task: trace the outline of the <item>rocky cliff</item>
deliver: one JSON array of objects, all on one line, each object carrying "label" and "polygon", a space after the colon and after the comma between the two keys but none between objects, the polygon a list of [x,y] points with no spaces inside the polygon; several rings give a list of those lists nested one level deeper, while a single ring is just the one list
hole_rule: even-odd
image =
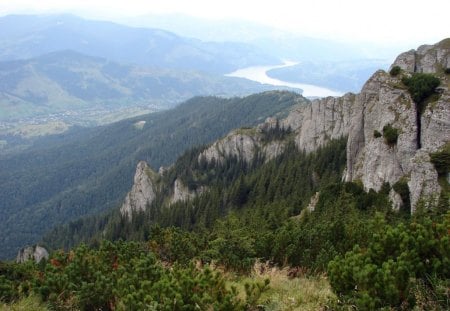
[{"label": "rocky cliff", "polygon": [[[256,155],[261,156],[267,161],[282,153],[286,145],[286,140],[267,140],[264,136],[265,131],[276,126],[291,130],[297,148],[310,153],[333,139],[348,137],[347,146],[347,167],[343,177],[344,181],[361,181],[366,190],[373,189],[378,191],[385,182],[392,186],[401,180],[408,183],[412,213],[421,198],[427,197],[431,203],[436,202],[441,190],[438,180],[438,174],[430,159],[430,154],[443,149],[450,141],[450,78],[448,72],[450,65],[450,38],[433,45],[426,45],[399,55],[391,67],[399,67],[400,73],[394,75],[381,70],[376,72],[365,84],[359,94],[348,93],[339,98],[331,97],[302,102],[295,106],[287,117],[281,120],[271,118],[256,128],[248,128],[235,130],[225,137],[217,141],[198,155],[198,162],[202,161],[222,163],[230,156],[250,163]],[[440,82],[439,92],[428,101],[423,111],[418,111],[417,106],[402,79],[416,73],[430,73],[439,78]],[[171,202],[190,199],[199,193],[189,191],[176,179]],[[400,195],[392,190],[390,196],[394,207],[399,208],[403,203]],[[390,130],[396,132],[395,141],[387,139],[386,132]],[[126,200],[126,204],[135,195],[130,196]]]},{"label": "rocky cliff", "polygon": [[19,263],[23,263],[29,260],[33,260],[37,263],[38,263],[43,259],[48,259],[49,255],[48,251],[45,248],[38,245],[34,245],[36,246],[32,246],[26,247],[20,250],[16,258],[16,262]]},{"label": "rocky cliff", "polygon": [[131,190],[127,195],[123,204],[120,210],[121,214],[125,215],[131,219],[133,212],[137,212],[142,211],[146,209],[147,205],[151,204],[156,197],[156,183],[155,178],[156,173],[151,170],[148,166],[146,162],[142,161],[138,163],[136,171],[134,178],[134,182],[133,186]]},{"label": "rocky cliff", "polygon": [[[429,154],[443,148],[450,140],[450,110],[449,75],[445,73],[445,69],[450,67],[450,39],[446,39],[435,45],[420,46],[417,51],[409,51],[398,56],[391,68],[397,66],[404,70],[402,74],[393,76],[383,71],[378,71],[370,78],[356,97],[349,133],[347,149],[347,168],[345,180],[349,181],[360,180],[366,189],[371,189],[379,190],[384,182],[389,182],[392,186],[402,178],[407,180],[411,195],[411,207],[413,212],[420,197],[427,197],[438,198],[440,191],[436,170],[430,160]],[[427,104],[425,109],[421,114],[408,91],[402,83],[402,77],[408,77],[415,73],[432,73],[441,80],[440,95]],[[388,144],[384,138],[376,133],[382,133],[384,127],[389,125],[399,131],[398,138],[396,144]]]}]

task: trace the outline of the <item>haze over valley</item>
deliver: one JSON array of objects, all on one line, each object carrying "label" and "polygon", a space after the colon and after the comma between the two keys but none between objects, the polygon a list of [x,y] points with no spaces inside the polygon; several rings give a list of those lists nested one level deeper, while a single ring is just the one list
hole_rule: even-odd
[{"label": "haze over valley", "polygon": [[222,310],[226,311],[283,310],[450,310],[450,36],[448,25],[449,1],[433,0],[426,3],[380,0],[376,2],[316,0],[312,2],[281,0],[275,2],[182,0],[149,1],[71,0],[0,0],[0,310]]}]

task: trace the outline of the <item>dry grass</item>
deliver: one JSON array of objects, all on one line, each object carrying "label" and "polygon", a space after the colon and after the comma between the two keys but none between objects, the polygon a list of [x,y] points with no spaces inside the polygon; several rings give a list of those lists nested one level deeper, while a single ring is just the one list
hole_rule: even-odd
[{"label": "dry grass", "polygon": [[235,286],[239,293],[241,299],[245,301],[245,294],[244,283],[255,282],[262,282],[266,279],[270,280],[269,289],[263,293],[258,301],[258,303],[264,306],[264,310],[290,310],[315,311],[323,309],[332,301],[336,301],[336,297],[333,293],[325,275],[308,276],[304,275],[296,278],[289,278],[287,268],[281,270],[275,267],[268,268],[266,265],[256,264],[250,277],[231,277],[230,286]]},{"label": "dry grass", "polygon": [[19,301],[9,304],[0,303],[0,311],[44,311],[48,310],[46,306],[35,296],[31,296],[20,299]]}]

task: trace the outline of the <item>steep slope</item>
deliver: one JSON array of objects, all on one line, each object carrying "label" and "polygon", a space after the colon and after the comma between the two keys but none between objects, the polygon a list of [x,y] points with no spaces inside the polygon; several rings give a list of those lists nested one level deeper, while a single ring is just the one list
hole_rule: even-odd
[{"label": "steep slope", "polygon": [[279,63],[278,59],[259,52],[257,48],[241,43],[211,43],[180,37],[172,33],[158,29],[134,28],[103,21],[91,21],[69,15],[46,15],[42,16],[24,15],[11,15],[0,18],[0,60],[7,60],[29,58],[56,51],[68,49],[94,56],[103,57],[120,62],[157,66],[161,68],[167,68],[189,70],[199,70],[212,73],[227,73],[242,67],[255,65]]},{"label": "steep slope", "polygon": [[289,108],[305,99],[298,94],[286,92],[268,92],[241,98],[226,99],[211,97],[195,98],[171,110],[122,121],[108,126],[71,132],[63,135],[39,140],[35,146],[26,151],[7,157],[0,158],[0,220],[2,231],[0,242],[3,257],[12,257],[21,246],[32,243],[38,239],[40,235],[54,226],[77,218],[84,215],[97,213],[119,205],[132,185],[132,174],[138,161],[145,160],[153,167],[168,166],[184,151],[190,147],[211,142],[222,136],[233,128],[244,126],[253,126],[265,119]]},{"label": "steep slope", "polygon": [[67,122],[74,121],[69,118],[74,115],[81,119],[79,111],[84,111],[85,119],[89,118],[93,111],[107,112],[129,107],[144,107],[152,109],[164,109],[194,96],[200,95],[239,96],[274,88],[246,80],[189,71],[181,71],[148,67],[125,65],[110,61],[103,58],[96,58],[70,51],[60,51],[26,60],[4,62],[0,63],[0,122],[66,112],[60,117]]},{"label": "steep slope", "polygon": [[[223,164],[230,158],[245,162],[249,165],[257,158],[271,159],[283,153],[289,140],[279,140],[268,142],[260,137],[263,129],[292,131],[293,139],[297,148],[307,153],[312,152],[332,141],[348,136],[347,145],[347,167],[343,177],[345,181],[360,181],[367,192],[371,189],[379,191],[386,182],[392,187],[390,195],[394,208],[398,209],[402,206],[414,212],[420,199],[426,199],[429,205],[433,206],[437,205],[441,190],[438,180],[438,173],[430,158],[430,154],[443,150],[450,141],[450,120],[449,75],[443,71],[450,66],[449,38],[431,46],[421,46],[417,52],[411,51],[399,56],[391,67],[399,66],[403,73],[395,75],[379,70],[366,83],[358,95],[349,93],[339,98],[330,97],[299,105],[283,120],[278,121],[270,120],[254,129],[242,129],[233,131],[225,137],[199,153],[197,161],[215,164]],[[441,86],[440,91],[430,98],[422,114],[418,113],[418,105],[408,90],[404,81],[418,72],[431,73],[439,79]],[[141,211],[152,205],[155,195],[137,205],[124,207],[121,211]],[[396,133],[395,141],[389,141],[388,133],[389,129]],[[408,188],[407,193],[400,193],[399,187],[406,182]],[[424,129],[419,124],[425,124]]]}]

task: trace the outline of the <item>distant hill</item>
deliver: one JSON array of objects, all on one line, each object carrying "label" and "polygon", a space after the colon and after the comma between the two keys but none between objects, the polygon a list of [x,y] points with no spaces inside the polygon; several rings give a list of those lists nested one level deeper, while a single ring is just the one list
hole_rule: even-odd
[{"label": "distant hill", "polygon": [[191,147],[209,143],[221,137],[234,128],[245,126],[253,126],[263,121],[268,117],[287,110],[296,104],[307,100],[295,93],[285,92],[267,92],[246,97],[227,99],[215,97],[196,97],[173,109],[122,121],[103,127],[72,130],[62,135],[45,137],[35,142],[35,146],[14,155],[0,157],[0,226],[2,230],[0,237],[0,258],[9,258],[15,255],[18,249],[24,245],[36,242],[42,234],[55,226],[78,218],[84,215],[92,215],[116,206],[122,201],[131,186],[136,164],[143,159],[156,168],[172,164],[179,155]]},{"label": "distant hill", "polygon": [[223,95],[227,96],[242,95],[275,88],[246,80],[226,77],[194,71],[183,71],[121,64],[102,58],[88,56],[72,51],[67,50],[48,54],[27,60],[15,60],[0,63],[0,121],[61,112],[69,110],[92,109],[106,109],[111,110],[138,105],[157,108],[166,108],[194,96],[203,95]]},{"label": "distant hill", "polygon": [[280,63],[278,59],[261,52],[255,47],[245,43],[215,42],[205,42],[195,39],[180,37],[170,32],[158,29],[135,28],[104,21],[92,21],[69,15],[47,15],[43,16],[25,15],[11,15],[0,18],[0,60],[8,60],[34,57],[51,52],[68,49],[94,56],[104,57],[115,61],[183,70],[199,70],[212,73],[226,73],[245,66]]}]

